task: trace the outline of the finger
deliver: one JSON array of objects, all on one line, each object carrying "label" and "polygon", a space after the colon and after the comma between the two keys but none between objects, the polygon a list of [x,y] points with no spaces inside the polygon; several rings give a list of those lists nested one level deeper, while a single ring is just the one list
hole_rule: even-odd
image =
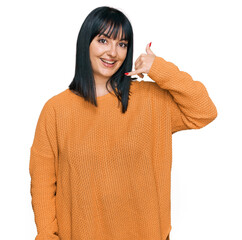
[{"label": "finger", "polygon": [[138,69],[140,70],[132,71],[127,73],[127,76],[130,76],[139,74],[143,72],[143,69]]},{"label": "finger", "polygon": [[[142,64],[140,60],[138,60],[137,62],[136,60],[135,66],[135,70],[138,70],[140,68],[141,64]],[[140,74],[136,74],[141,78],[142,78],[145,76],[141,73]]]},{"label": "finger", "polygon": [[141,68],[143,62],[140,60],[136,62],[135,66],[135,70],[139,70],[137,69]]},{"label": "finger", "polygon": [[[136,71],[142,68],[143,62],[142,60],[141,62],[141,57],[143,56],[140,56],[139,60],[138,58],[135,65],[135,69]],[[136,74],[141,78],[145,77],[144,76],[144,75],[145,74],[141,73]]]},{"label": "finger", "polygon": [[145,53],[141,53],[143,54],[139,54],[141,55],[136,59],[135,64],[137,64],[137,62],[141,61],[141,59],[142,57],[148,55]]},{"label": "finger", "polygon": [[141,55],[136,59],[135,64],[135,65],[140,61]]},{"label": "finger", "polygon": [[153,52],[150,48],[149,44],[147,44],[146,49],[147,54],[150,54],[155,55]]},{"label": "finger", "polygon": [[139,77],[142,78],[145,76],[141,73],[142,74],[138,74]]}]

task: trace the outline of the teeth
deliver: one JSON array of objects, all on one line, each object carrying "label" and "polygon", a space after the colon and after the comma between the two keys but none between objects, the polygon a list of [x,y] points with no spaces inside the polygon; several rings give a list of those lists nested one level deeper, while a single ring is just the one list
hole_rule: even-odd
[{"label": "teeth", "polygon": [[114,61],[112,62],[104,60],[104,59],[101,60],[107,63],[112,64],[116,61]]}]

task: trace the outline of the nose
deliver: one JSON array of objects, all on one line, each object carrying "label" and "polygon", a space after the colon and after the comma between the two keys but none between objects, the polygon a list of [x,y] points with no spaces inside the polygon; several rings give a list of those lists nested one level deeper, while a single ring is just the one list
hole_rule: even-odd
[{"label": "nose", "polygon": [[115,43],[111,43],[109,48],[108,51],[108,55],[114,58],[115,56],[116,58],[117,52],[117,48]]}]

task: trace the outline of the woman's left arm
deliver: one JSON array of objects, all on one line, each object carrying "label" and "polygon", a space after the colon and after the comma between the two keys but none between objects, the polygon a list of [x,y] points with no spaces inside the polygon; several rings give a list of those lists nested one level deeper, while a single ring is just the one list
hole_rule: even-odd
[{"label": "woman's left arm", "polygon": [[167,99],[169,103],[171,116],[171,121],[172,133],[182,130],[189,129],[198,129],[205,126],[214,120],[217,116],[217,111],[216,107],[210,98],[205,86],[200,81],[194,81],[190,75],[184,71],[180,71],[178,67],[174,64],[165,60],[161,57],[156,56],[150,49],[148,44],[146,48],[147,55],[142,53],[135,63],[135,71],[129,73],[129,75],[137,74],[143,78],[143,73],[147,73],[150,78],[155,81],[160,88],[167,90]]},{"label": "woman's left arm", "polygon": [[150,70],[148,76],[157,83],[160,88],[168,90],[167,96],[169,103],[171,113],[171,117],[172,133],[182,130],[191,129],[199,129],[207,125],[214,120],[217,116],[217,111],[216,107],[212,101],[204,85],[199,81],[194,81],[190,75],[184,71],[180,71],[176,65],[172,63],[167,61],[160,57],[155,57],[154,61]]}]

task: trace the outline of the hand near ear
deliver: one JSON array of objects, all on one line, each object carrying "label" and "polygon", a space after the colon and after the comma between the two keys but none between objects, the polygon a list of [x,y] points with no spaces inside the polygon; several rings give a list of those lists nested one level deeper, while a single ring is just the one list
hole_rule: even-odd
[{"label": "hand near ear", "polygon": [[149,74],[148,73],[156,56],[151,50],[150,48],[150,44],[147,44],[146,49],[147,54],[142,54],[139,56],[135,62],[135,71],[133,71],[125,74],[128,76],[135,75],[137,75],[142,78],[144,77],[143,73]]}]

